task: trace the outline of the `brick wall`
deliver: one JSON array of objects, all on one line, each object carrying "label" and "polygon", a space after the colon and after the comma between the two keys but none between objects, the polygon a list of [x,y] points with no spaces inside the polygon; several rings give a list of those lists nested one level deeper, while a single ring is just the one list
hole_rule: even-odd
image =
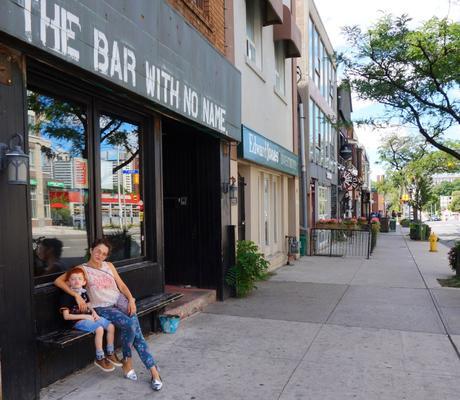
[{"label": "brick wall", "polygon": [[208,39],[214,47],[218,49],[223,54],[225,54],[225,19],[224,15],[225,11],[224,7],[225,3],[225,0],[168,0],[171,6],[181,13],[188,22]]}]

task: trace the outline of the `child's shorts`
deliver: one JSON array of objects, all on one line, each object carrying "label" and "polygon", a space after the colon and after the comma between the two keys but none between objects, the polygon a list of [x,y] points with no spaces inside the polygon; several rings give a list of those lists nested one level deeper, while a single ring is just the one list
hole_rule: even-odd
[{"label": "child's shorts", "polygon": [[102,317],[100,317],[97,321],[83,320],[78,320],[74,326],[74,327],[79,330],[87,332],[95,332],[97,328],[102,326],[106,331],[108,327],[111,322],[108,320]]}]

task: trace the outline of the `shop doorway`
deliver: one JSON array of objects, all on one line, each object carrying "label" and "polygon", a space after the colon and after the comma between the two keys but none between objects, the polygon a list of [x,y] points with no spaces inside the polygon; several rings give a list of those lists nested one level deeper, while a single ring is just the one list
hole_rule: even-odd
[{"label": "shop doorway", "polygon": [[164,259],[166,284],[177,285],[188,285],[201,288],[217,288],[219,273],[221,269],[221,201],[220,168],[220,140],[179,122],[164,118],[162,122],[164,221]]}]

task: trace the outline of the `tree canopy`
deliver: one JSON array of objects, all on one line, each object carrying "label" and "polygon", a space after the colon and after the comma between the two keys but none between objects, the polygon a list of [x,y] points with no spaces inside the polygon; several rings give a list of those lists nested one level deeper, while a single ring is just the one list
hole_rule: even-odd
[{"label": "tree canopy", "polygon": [[368,121],[377,125],[394,123],[396,117],[399,123],[415,127],[425,140],[438,149],[460,160],[460,152],[458,148],[452,148],[446,141],[445,134],[451,127],[460,127],[460,101],[457,94],[460,89],[460,23],[434,17],[417,28],[411,28],[410,23],[411,19],[406,15],[395,17],[391,15],[385,15],[366,31],[357,26],[345,27],[344,32],[352,49],[346,54],[339,57],[345,66],[345,73],[352,88],[361,99],[375,101],[385,106],[385,113]]},{"label": "tree canopy", "polygon": [[[418,218],[417,212],[420,211],[433,200],[432,175],[436,173],[443,173],[456,172],[460,170],[460,161],[449,154],[438,150],[433,150],[432,146],[427,145],[425,141],[420,137],[408,136],[402,136],[395,134],[389,134],[383,141],[378,151],[380,162],[386,169],[386,186],[389,187],[392,185],[398,189],[400,196],[404,193],[410,193],[410,204],[414,210],[414,218]],[[460,149],[460,143],[453,142],[449,145],[456,150]]]}]

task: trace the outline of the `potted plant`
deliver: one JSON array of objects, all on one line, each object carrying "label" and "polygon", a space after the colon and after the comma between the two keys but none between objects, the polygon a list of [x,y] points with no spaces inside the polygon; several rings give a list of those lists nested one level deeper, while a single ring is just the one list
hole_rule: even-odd
[{"label": "potted plant", "polygon": [[243,297],[249,294],[256,287],[254,282],[265,278],[270,263],[264,258],[263,254],[259,252],[256,244],[252,241],[247,240],[237,241],[236,265],[232,266],[227,273],[226,280],[227,284],[234,289],[235,297]]},{"label": "potted plant", "polygon": [[363,229],[368,226],[368,219],[365,217],[359,217],[357,220],[357,224],[359,228]]},{"label": "potted plant", "polygon": [[329,219],[321,219],[317,222],[316,227],[319,228],[335,228],[339,227],[339,222],[337,219],[333,218]]},{"label": "potted plant", "polygon": [[349,229],[355,229],[357,225],[357,219],[355,218],[348,218],[344,219],[342,223],[343,223],[344,228]]},{"label": "potted plant", "polygon": [[375,217],[371,219],[371,252],[373,251],[376,246],[378,233],[380,232],[380,223],[379,218],[378,218]]}]

